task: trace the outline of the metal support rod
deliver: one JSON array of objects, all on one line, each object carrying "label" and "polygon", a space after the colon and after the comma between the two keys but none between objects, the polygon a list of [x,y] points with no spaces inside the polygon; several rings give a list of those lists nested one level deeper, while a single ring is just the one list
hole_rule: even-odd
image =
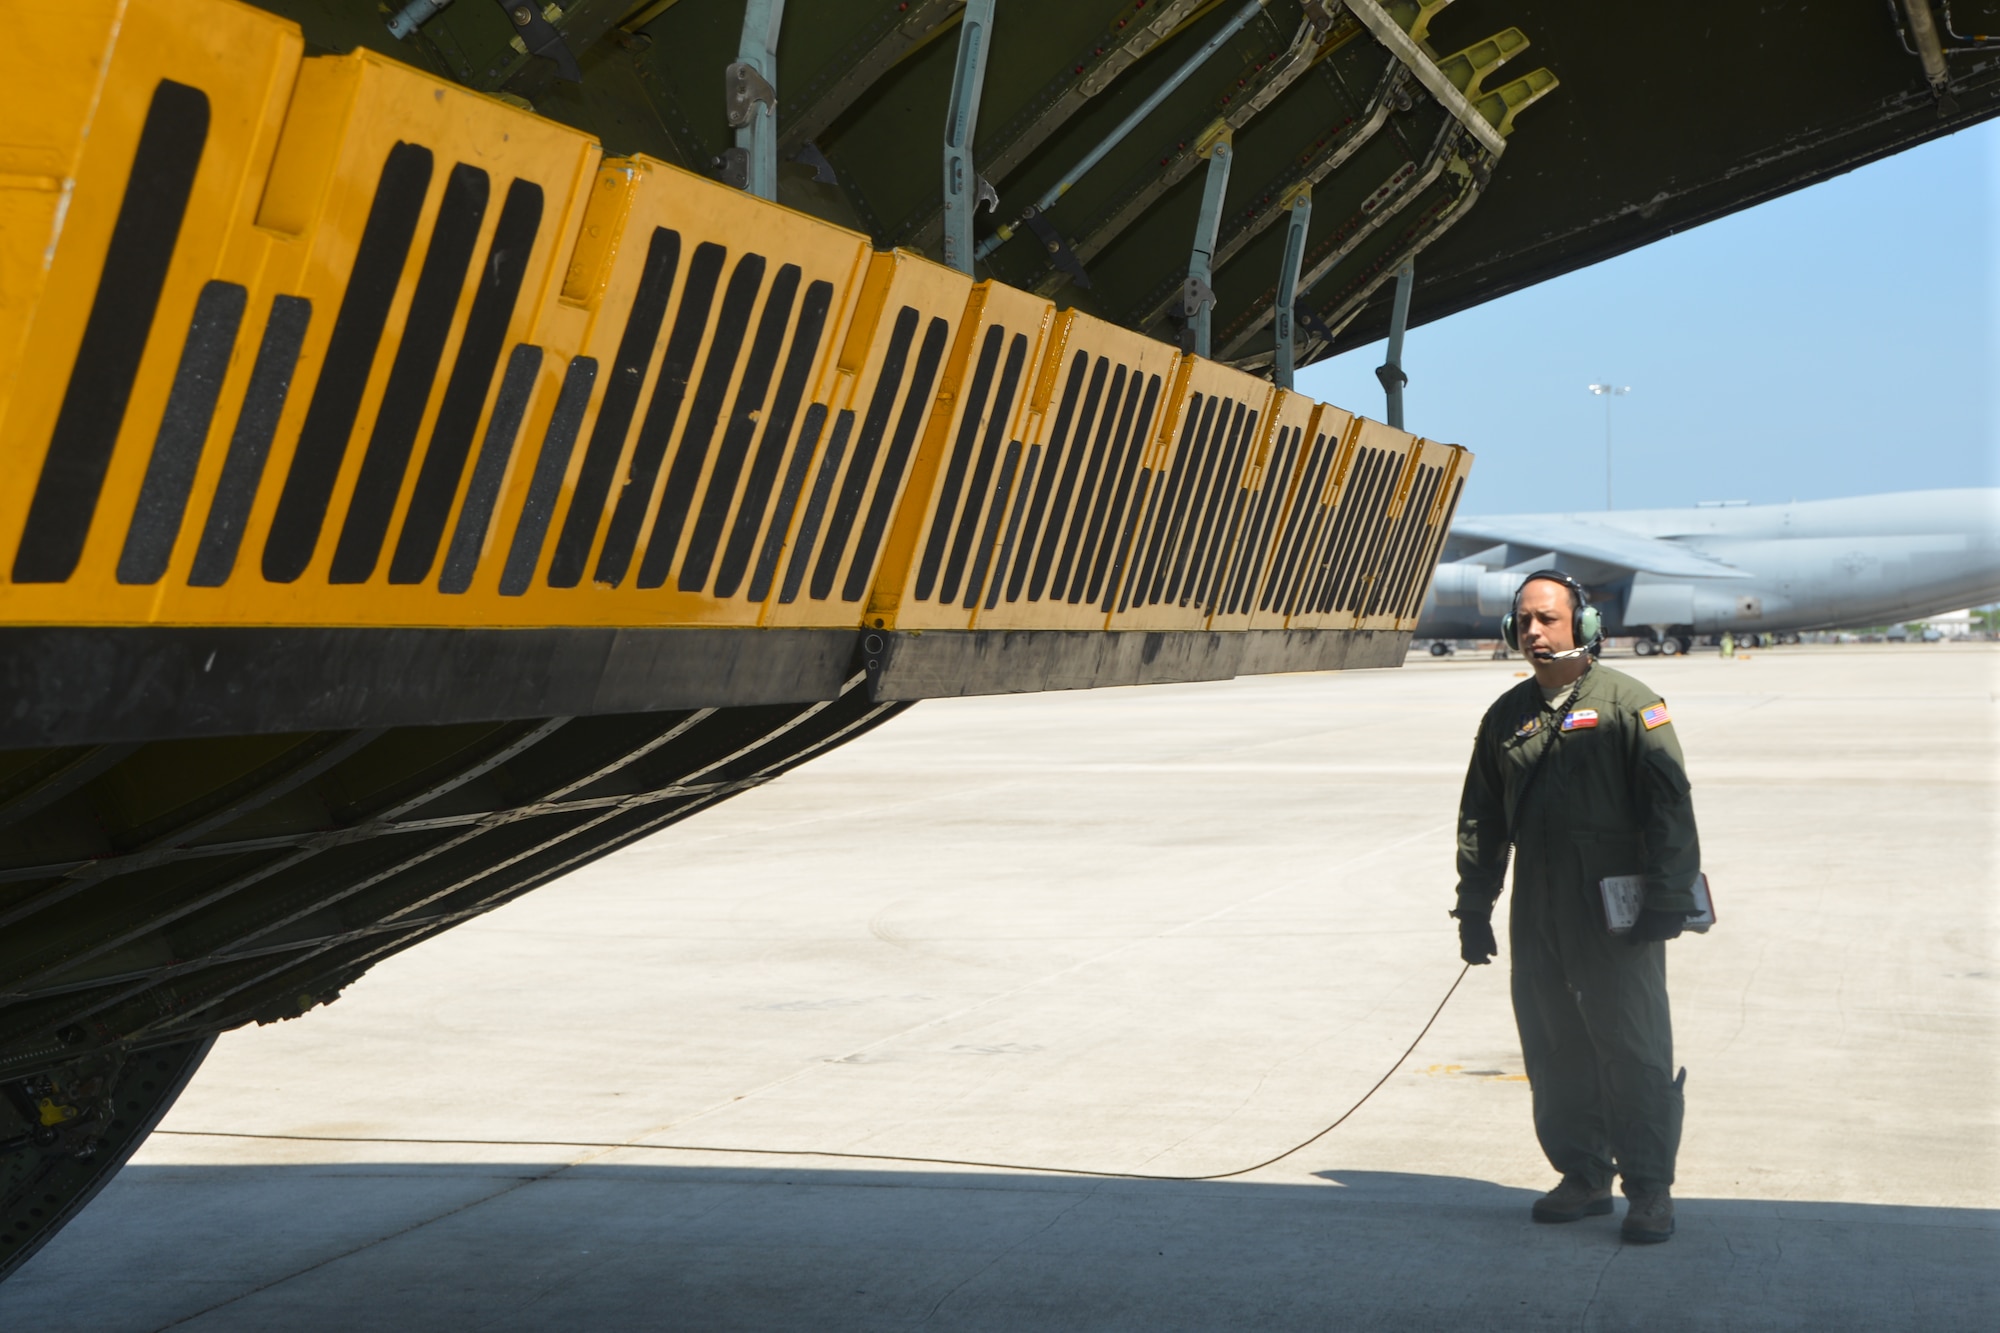
[{"label": "metal support rod", "polygon": [[775,90],[777,78],[776,51],[785,0],[745,0],[744,18],[737,64],[749,67],[765,84],[764,96],[752,95],[747,101],[745,122],[735,128],[735,147],[747,159],[744,186],[748,192],[768,200],[776,197],[777,144]]},{"label": "metal support rod", "polygon": [[1929,0],[1903,0],[1903,7],[1907,16],[1910,35],[1915,45],[1927,81],[1936,93],[1942,95],[1948,87],[1950,78],[1935,17],[1930,7]]},{"label": "metal support rod", "polygon": [[967,0],[959,31],[959,43],[943,143],[944,201],[943,262],[969,275],[973,272],[973,221],[979,202],[978,179],[971,153],[983,83],[996,0]]},{"label": "metal support rod", "polygon": [[1310,187],[1301,187],[1293,192],[1290,200],[1285,247],[1277,288],[1274,322],[1276,340],[1273,383],[1279,388],[1290,392],[1294,386],[1295,355],[1294,336],[1294,309],[1310,219],[1312,201]]},{"label": "metal support rod", "polygon": [[[1032,207],[1033,212],[1044,212],[1142,123],[1198,69],[1261,11],[1264,0],[1249,1],[1211,38],[1043,195]],[[1004,225],[979,245],[975,257],[983,260],[1014,234],[1017,224]]]},{"label": "metal support rod", "polygon": [[1385,363],[1376,369],[1376,375],[1385,390],[1387,402],[1387,423],[1393,428],[1404,429],[1403,390],[1409,379],[1402,367],[1403,344],[1407,326],[1411,294],[1414,283],[1414,260],[1408,260],[1397,269],[1395,289]]},{"label": "metal support rod", "polygon": [[449,5],[453,0],[409,0],[387,20],[387,27],[392,36],[400,40],[406,40],[415,34],[419,27]]},{"label": "metal support rod", "polygon": [[1188,320],[1192,337],[1189,349],[1197,356],[1208,357],[1211,353],[1211,334],[1214,303],[1212,262],[1233,155],[1233,136],[1224,128],[1203,149],[1208,165],[1184,291],[1183,314]]},{"label": "metal support rod", "polygon": [[1606,383],[1594,383],[1587,386],[1591,394],[1604,397],[1606,410],[1605,429],[1606,476],[1606,511],[1614,508],[1612,457],[1612,399],[1629,394],[1632,386],[1623,386]]}]

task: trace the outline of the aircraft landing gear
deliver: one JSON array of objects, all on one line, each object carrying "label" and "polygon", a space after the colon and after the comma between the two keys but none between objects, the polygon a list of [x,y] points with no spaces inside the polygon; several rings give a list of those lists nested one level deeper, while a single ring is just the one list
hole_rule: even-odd
[{"label": "aircraft landing gear", "polygon": [[1651,657],[1660,651],[1660,644],[1652,639],[1644,637],[1640,637],[1634,640],[1634,651],[1637,656],[1644,657]]},{"label": "aircraft landing gear", "polygon": [[1453,647],[1448,641],[1438,640],[1431,643],[1429,647],[1429,654],[1434,657],[1444,657],[1453,654]]},{"label": "aircraft landing gear", "polygon": [[1686,640],[1674,637],[1664,637],[1658,645],[1658,650],[1661,655],[1672,657],[1683,654],[1687,648]]}]

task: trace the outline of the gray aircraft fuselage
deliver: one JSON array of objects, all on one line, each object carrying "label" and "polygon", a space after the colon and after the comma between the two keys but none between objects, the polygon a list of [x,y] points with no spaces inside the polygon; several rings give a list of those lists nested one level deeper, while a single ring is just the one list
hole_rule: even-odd
[{"label": "gray aircraft fuselage", "polygon": [[1516,587],[1529,570],[1551,566],[1565,569],[1587,587],[1611,634],[1660,635],[1775,633],[1895,623],[2000,600],[2000,488],[1893,493],[1825,501],[1458,519],[1416,629],[1417,639],[1496,638]]}]

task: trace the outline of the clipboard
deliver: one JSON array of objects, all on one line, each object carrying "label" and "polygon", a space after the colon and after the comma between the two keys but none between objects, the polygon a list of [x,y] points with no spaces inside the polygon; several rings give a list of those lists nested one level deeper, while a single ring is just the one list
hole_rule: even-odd
[{"label": "clipboard", "polygon": [[[1633,875],[1608,877],[1599,882],[1607,927],[1614,934],[1623,934],[1631,929],[1643,908],[1644,894],[1644,876]],[[1706,872],[1698,874],[1693,890],[1698,912],[1689,917],[1683,929],[1696,933],[1705,933],[1715,924],[1716,916]]]}]

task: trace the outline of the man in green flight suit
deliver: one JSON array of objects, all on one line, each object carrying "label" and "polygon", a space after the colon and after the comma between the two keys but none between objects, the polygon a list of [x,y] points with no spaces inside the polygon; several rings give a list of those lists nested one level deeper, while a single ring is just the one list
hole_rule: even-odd
[{"label": "man in green flight suit", "polygon": [[[1675,1230],[1670,1193],[1683,1118],[1682,1082],[1674,1071],[1664,947],[1695,913],[1700,856],[1688,781],[1666,703],[1635,679],[1594,661],[1602,642],[1598,616],[1577,581],[1558,570],[1530,573],[1516,595],[1505,637],[1529,658],[1534,676],[1503,694],[1482,719],[1463,791],[1457,834],[1457,907],[1462,957],[1482,965],[1499,951],[1490,922],[1513,847],[1516,867],[1509,925],[1512,994],[1540,1145],[1563,1181],[1532,1206],[1536,1222],[1567,1222],[1612,1212],[1611,1179],[1617,1173],[1630,1203],[1621,1231],[1626,1242],[1665,1242]],[[1644,876],[1643,910],[1631,931],[1617,936],[1608,930],[1599,881],[1634,874]]]}]

